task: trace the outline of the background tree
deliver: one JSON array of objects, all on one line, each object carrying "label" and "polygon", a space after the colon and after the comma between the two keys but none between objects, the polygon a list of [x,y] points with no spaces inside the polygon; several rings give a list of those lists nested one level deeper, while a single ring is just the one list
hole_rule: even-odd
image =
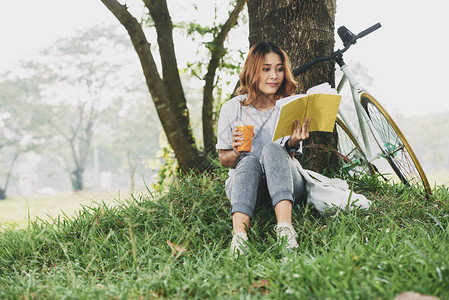
[{"label": "background tree", "polygon": [[222,25],[218,26],[210,45],[211,58],[205,80],[203,99],[203,134],[205,153],[201,153],[198,149],[190,126],[191,122],[185,96],[179,74],[173,39],[173,26],[166,0],[155,0],[143,1],[156,31],[162,72],[162,76],[160,75],[144,30],[145,22],[140,22],[129,12],[128,7],[115,0],[101,0],[103,3],[126,29],[130,37],[139,58],[145,78],[163,128],[169,142],[175,153],[181,171],[193,170],[202,171],[208,168],[209,164],[206,155],[213,147],[215,140],[211,110],[213,106],[213,88],[216,77],[215,73],[221,59],[225,55],[224,42],[229,32],[235,25],[246,0],[236,0],[227,21]]},{"label": "background tree", "polygon": [[[294,68],[312,59],[332,53],[334,46],[334,27],[336,7],[336,0],[291,0],[287,1],[275,0],[248,0],[249,30],[250,46],[260,41],[272,41],[286,51],[290,58]],[[336,150],[337,137],[335,133],[314,132],[305,143],[304,155],[308,161],[308,168],[321,172],[325,169],[333,168],[337,162],[337,157],[318,148],[308,147],[312,144],[327,145]],[[330,62],[326,62],[310,69],[298,77],[299,87],[299,93],[305,93],[310,87],[328,81],[331,85],[335,85],[334,64]]]},{"label": "background tree", "polygon": [[31,129],[35,127],[38,121],[37,116],[31,111],[22,108],[32,106],[36,101],[41,90],[40,85],[40,79],[35,74],[26,79],[18,78],[9,73],[5,73],[0,76],[0,105],[3,109],[0,113],[0,193],[0,199],[5,199],[7,195],[7,190],[13,174],[14,167],[20,156],[28,151],[36,148],[41,141],[30,134]]},{"label": "background tree", "polygon": [[[7,199],[7,191],[10,181],[12,177],[13,171],[14,166],[21,153],[20,148],[10,147],[2,147],[1,151],[2,151],[1,159],[2,171],[2,183],[0,186],[0,200]],[[8,153],[8,148],[12,148],[12,153]],[[9,163],[9,165],[6,164]]]},{"label": "background tree", "polygon": [[50,74],[49,79],[43,83],[44,89],[43,96],[39,104],[40,115],[46,120],[45,125],[51,129],[37,131],[36,134],[46,133],[46,137],[50,142],[58,147],[63,143],[69,151],[59,151],[58,156],[69,174],[74,191],[84,190],[83,176],[88,158],[92,148],[93,137],[98,124],[102,119],[104,110],[112,104],[112,98],[118,96],[120,83],[119,74],[124,69],[123,65],[112,64],[106,54],[123,53],[127,47],[123,45],[127,43],[123,36],[116,33],[114,28],[105,28],[97,27],[81,33],[72,38],[59,40],[50,48],[43,50],[40,62],[26,66],[45,74]]},{"label": "background tree", "polygon": [[[103,171],[127,173],[132,185],[144,175],[141,173],[150,173],[154,170],[148,163],[153,161],[160,146],[158,142],[162,131],[154,106],[150,99],[144,80],[138,71],[126,86],[123,95],[113,99],[114,104],[108,107],[104,112],[103,120],[115,120],[112,122],[102,122],[99,127],[99,132],[96,137],[95,147],[98,152],[99,164]],[[150,178],[145,178],[146,182],[150,182]]]}]

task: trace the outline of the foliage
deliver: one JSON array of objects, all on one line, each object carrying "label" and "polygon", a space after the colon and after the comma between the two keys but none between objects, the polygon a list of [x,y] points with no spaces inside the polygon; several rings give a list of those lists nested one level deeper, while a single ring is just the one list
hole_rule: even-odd
[{"label": "foliage", "polygon": [[170,146],[164,136],[160,136],[160,148],[156,154],[156,158],[157,168],[153,169],[158,169],[158,173],[155,181],[151,186],[152,189],[156,191],[163,192],[164,186],[170,182],[175,178],[176,174],[176,170],[178,169],[178,165],[176,159]]},{"label": "foliage", "polygon": [[447,255],[449,242],[449,190],[444,186],[435,188],[433,197],[428,201],[399,185],[392,186],[370,177],[350,179],[355,189],[375,201],[371,211],[340,212],[336,218],[323,218],[309,206],[294,209],[294,225],[299,234],[300,249],[293,253],[283,253],[276,244],[273,229],[275,222],[271,207],[259,207],[250,234],[250,254],[233,261],[228,254],[231,231],[229,204],[223,189],[226,169],[217,169],[215,174],[177,177],[165,193],[156,195],[151,192],[135,196],[118,206],[86,207],[73,219],[57,219],[52,223],[31,223],[27,229],[18,231],[7,230],[0,233],[0,298],[136,299],[145,298],[204,298],[341,299],[393,299],[396,295],[405,291],[414,291],[443,298],[449,297],[449,259]]},{"label": "foliage", "polygon": [[[206,146],[208,138],[203,128],[208,126],[204,119],[206,98],[213,97],[212,103],[206,107],[210,110],[207,114],[211,116],[211,122],[214,126],[214,132],[221,106],[231,95],[234,91],[246,52],[248,48],[247,37],[247,13],[246,9],[239,13],[237,23],[225,40],[220,42],[220,38],[226,20],[233,13],[229,9],[237,6],[237,0],[230,4],[216,3],[203,4],[199,7],[195,5],[191,14],[183,13],[177,17],[177,23],[174,27],[174,32],[183,35],[184,43],[190,44],[184,52],[191,50],[186,63],[180,63],[179,66],[182,77],[188,78],[188,82],[183,80],[187,98],[191,106],[202,106],[202,110],[191,110],[191,121],[198,144]],[[203,89],[203,94],[196,96],[187,90],[192,86],[198,86],[197,91]],[[215,70],[212,72],[211,65],[216,57],[219,57]],[[202,98],[202,105],[196,98]],[[214,73],[216,75],[212,78],[208,75]],[[209,152],[210,148],[203,151]],[[192,10],[191,4],[188,9]]]}]

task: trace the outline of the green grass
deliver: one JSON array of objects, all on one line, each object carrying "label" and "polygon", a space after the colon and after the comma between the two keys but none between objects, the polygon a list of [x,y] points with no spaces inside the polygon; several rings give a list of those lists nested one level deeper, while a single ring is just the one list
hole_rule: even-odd
[{"label": "green grass", "polygon": [[[212,175],[178,177],[163,195],[153,195],[149,192],[131,197],[124,205],[85,207],[74,217],[34,223],[25,229],[16,230],[6,229],[0,232],[0,299],[44,298],[87,299],[219,298],[224,299],[391,299],[404,291],[413,291],[449,300],[449,191],[443,186],[434,188],[434,196],[427,202],[422,196],[399,185],[388,185],[371,177],[356,179],[348,178],[356,190],[375,200],[371,211],[340,212],[335,218],[322,217],[309,206],[294,208],[294,225],[299,235],[300,248],[292,253],[285,253],[276,245],[273,230],[275,219],[271,207],[259,207],[250,232],[250,251],[247,257],[231,260],[228,251],[231,235],[229,204],[223,190],[224,176]],[[174,254],[166,241],[185,246],[186,252]]]}]

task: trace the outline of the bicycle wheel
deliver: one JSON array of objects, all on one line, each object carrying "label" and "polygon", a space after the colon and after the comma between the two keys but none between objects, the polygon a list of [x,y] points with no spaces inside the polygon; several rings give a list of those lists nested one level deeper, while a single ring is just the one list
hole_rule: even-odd
[{"label": "bicycle wheel", "polygon": [[427,195],[431,194],[431,189],[424,171],[419,162],[411,147],[398,127],[391,117],[386,111],[372,96],[367,93],[363,93],[360,97],[361,103],[371,120],[373,125],[379,136],[380,140],[376,139],[377,143],[381,149],[385,157],[401,181],[406,185],[414,186],[423,185]]},{"label": "bicycle wheel", "polygon": [[337,117],[336,124],[337,131],[338,137],[338,151],[351,162],[345,164],[345,168],[357,174],[375,174],[375,168],[367,159],[365,154],[352,134],[344,123],[341,119]]}]

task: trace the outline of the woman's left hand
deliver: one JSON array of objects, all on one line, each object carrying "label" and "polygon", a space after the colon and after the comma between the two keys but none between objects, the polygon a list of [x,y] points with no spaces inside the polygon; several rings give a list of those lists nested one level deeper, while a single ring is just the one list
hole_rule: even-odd
[{"label": "woman's left hand", "polygon": [[293,125],[293,132],[289,140],[289,146],[292,147],[297,147],[301,141],[305,140],[309,137],[309,133],[311,121],[311,118],[307,119],[306,120],[305,116],[301,126],[299,119],[296,119]]}]

